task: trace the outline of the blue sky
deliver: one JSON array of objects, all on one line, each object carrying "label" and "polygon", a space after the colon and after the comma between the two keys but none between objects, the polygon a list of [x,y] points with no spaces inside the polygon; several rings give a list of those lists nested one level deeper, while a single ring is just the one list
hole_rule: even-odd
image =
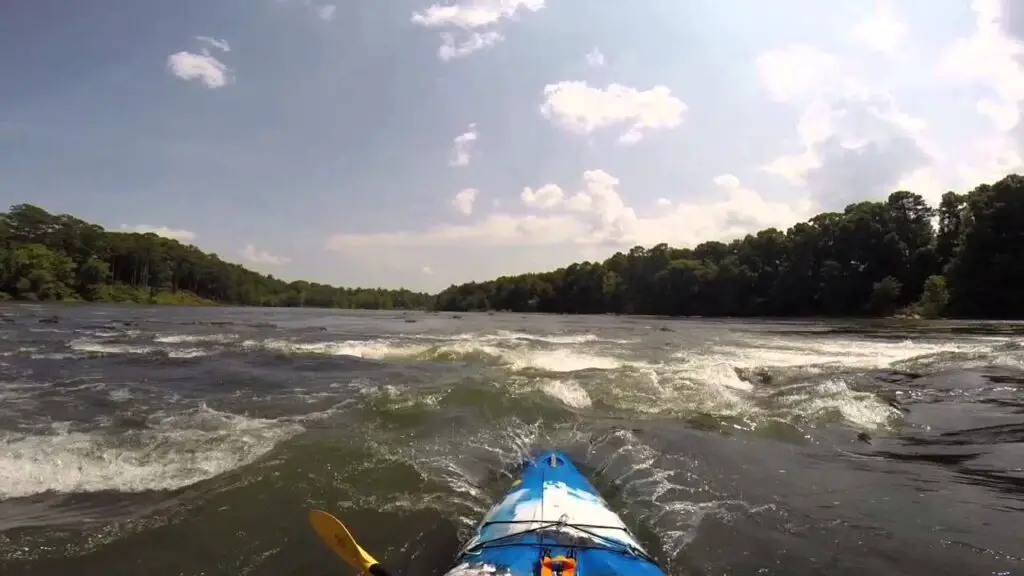
[{"label": "blue sky", "polygon": [[1002,1],[732,0],[440,0],[181,0],[174,2],[31,0],[0,5],[0,199],[7,205],[26,201],[118,229],[146,229],[194,243],[229,260],[289,279],[436,290],[453,283],[550,268],[643,244],[692,245],[704,239],[727,239],[769,226],[786,227],[817,212],[907,188],[934,200],[946,190],[965,190],[1019,168],[1023,130],[1017,122],[1024,91],[1020,15],[1002,11]]}]

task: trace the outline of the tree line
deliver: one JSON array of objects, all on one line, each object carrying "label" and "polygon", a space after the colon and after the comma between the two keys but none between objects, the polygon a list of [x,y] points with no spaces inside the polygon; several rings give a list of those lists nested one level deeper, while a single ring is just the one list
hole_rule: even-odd
[{"label": "tree line", "polygon": [[674,248],[662,243],[649,248],[638,246],[600,262],[581,262],[549,272],[500,277],[490,281],[453,285],[436,296],[436,308],[451,311],[496,310],[599,314],[603,313],[690,316],[883,316],[898,313],[931,317],[1024,318],[1024,178],[1014,173],[994,183],[981,185],[966,194],[946,192],[936,210],[919,195],[906,191],[892,192],[885,201],[865,201],[849,205],[841,212],[824,212],[782,231],[772,227],[730,242],[708,241],[691,248]]},{"label": "tree line", "polygon": [[215,303],[262,306],[297,306],[372,309],[410,309],[430,307],[434,300],[431,295],[407,290],[343,288],[303,281],[288,282],[221,260],[216,254],[206,253],[196,247],[150,233],[115,232],[66,214],[52,214],[34,205],[18,203],[0,216],[0,246],[5,247],[0,257],[0,297],[33,300],[131,301],[143,303]]},{"label": "tree line", "polygon": [[12,206],[0,219],[0,297],[34,300],[134,301],[148,303],[188,303],[213,302],[238,305],[466,311],[505,310],[518,312],[643,314],[681,316],[847,316],[906,314],[987,318],[1024,318],[1024,178],[1014,173],[993,184],[984,184],[965,194],[946,192],[935,209],[919,195],[906,191],[893,192],[885,201],[865,201],[849,205],[841,212],[824,212],[783,232],[773,227],[730,242],[708,241],[691,248],[674,248],[664,244],[616,253],[602,262],[581,262],[549,272],[524,274],[452,286],[435,295],[407,290],[344,288],[302,281],[287,282],[222,260],[195,247],[151,233],[114,232],[65,214],[55,215],[29,203]]}]

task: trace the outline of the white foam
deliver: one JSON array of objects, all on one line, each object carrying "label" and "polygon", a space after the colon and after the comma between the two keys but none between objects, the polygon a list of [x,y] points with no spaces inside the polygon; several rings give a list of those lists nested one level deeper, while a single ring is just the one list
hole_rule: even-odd
[{"label": "white foam", "polygon": [[115,331],[107,330],[83,330],[82,332],[89,334],[90,336],[102,338],[118,337],[125,333]]},{"label": "white foam", "polygon": [[701,365],[667,364],[663,365],[637,368],[634,377],[628,380],[619,379],[608,384],[609,392],[620,406],[643,413],[703,413],[719,415],[746,415],[758,410],[749,397],[752,385],[740,379],[730,367],[721,364]]},{"label": "white foam", "polygon": [[78,338],[70,341],[68,345],[71,349],[82,352],[87,352],[109,354],[147,354],[155,349],[149,346],[144,346],[124,344],[114,344],[97,342],[93,340]]},{"label": "white foam", "polygon": [[131,389],[127,387],[121,387],[108,391],[108,397],[112,400],[116,402],[124,402],[130,400],[133,396]]},{"label": "white foam", "polygon": [[32,346],[22,346],[15,350],[0,353],[0,356],[15,356],[24,353],[33,353],[41,349],[40,347]]},{"label": "white foam", "polygon": [[426,350],[427,346],[407,346],[399,345],[388,339],[380,339],[364,341],[351,340],[339,341],[302,342],[278,339],[269,339],[260,341],[246,340],[240,345],[244,348],[258,348],[297,353],[312,353],[330,355],[344,355],[368,358],[377,358],[396,357],[412,355]]},{"label": "white foam", "polygon": [[73,352],[68,353],[34,353],[29,356],[33,359],[38,359],[59,360],[76,358],[80,357],[80,354]]},{"label": "white foam", "polygon": [[297,424],[257,419],[214,411],[203,406],[192,411],[156,419],[150,429],[126,432],[115,435],[103,432],[70,432],[67,426],[55,426],[53,433],[45,435],[23,435],[0,432],[0,499],[27,496],[51,491],[65,493],[106,491],[135,492],[181,488],[253,462],[280,442],[301,432],[303,428]]},{"label": "white foam", "polygon": [[[608,476],[605,480],[618,486],[621,491],[620,499],[629,503],[630,510],[661,535],[664,548],[672,554],[677,554],[696,537],[699,526],[706,517],[727,515],[730,508],[739,508],[758,513],[766,507],[755,508],[742,501],[722,499],[720,495],[711,492],[706,481],[693,471],[694,465],[684,454],[663,454],[645,444],[631,430],[619,429],[598,440],[589,443],[588,450],[592,452],[603,451],[608,445],[619,446],[599,462],[589,464],[609,475],[609,469],[621,469],[622,473],[614,477]],[[690,486],[672,481],[684,477],[689,479]],[[681,499],[680,493],[694,494],[691,498]],[[709,501],[693,501],[710,497]]]},{"label": "white foam", "polygon": [[520,369],[532,368],[552,372],[571,372],[588,369],[611,370],[621,367],[625,364],[622,360],[605,356],[599,356],[575,351],[571,349],[559,349],[548,351],[526,350],[518,350],[501,353],[513,369]]},{"label": "white foam", "polygon": [[579,383],[573,380],[545,380],[541,386],[541,390],[546,394],[573,408],[588,408],[592,406],[592,400],[586,390],[581,387]]},{"label": "white foam", "polygon": [[206,350],[198,348],[189,348],[187,349],[183,349],[169,350],[166,352],[169,358],[191,358],[207,356],[213,354],[213,350]]},{"label": "white foam", "polygon": [[522,341],[528,341],[543,342],[553,344],[582,344],[595,342],[626,343],[631,341],[604,338],[592,333],[564,334],[542,334],[518,332],[501,330],[494,334],[474,334],[469,336],[476,339],[489,340]]},{"label": "white foam", "polygon": [[497,566],[486,564],[479,564],[461,563],[450,570],[443,576],[494,576],[499,574]]},{"label": "white foam", "polygon": [[412,339],[446,341],[473,340],[471,341],[506,342],[528,341],[568,345],[601,342],[623,344],[634,342],[636,340],[629,340],[605,338],[590,332],[570,334],[543,334],[501,330],[494,333],[470,332],[449,335],[411,334],[405,336]]},{"label": "white foam", "polygon": [[900,411],[884,402],[872,393],[852,391],[841,378],[831,378],[819,383],[793,387],[793,391],[782,395],[778,402],[789,414],[815,419],[827,416],[829,412],[837,412],[847,422],[863,428],[871,428],[882,427],[888,424],[890,419],[901,415]]},{"label": "white foam", "polygon": [[[738,368],[789,367],[807,367],[871,369],[878,369],[888,367],[895,363],[912,359],[916,357],[947,352],[961,352],[977,350],[979,346],[955,342],[925,343],[908,340],[896,342],[861,339],[788,338],[755,338],[745,339],[740,346],[715,346],[709,352],[711,356]],[[680,352],[675,357],[688,357],[693,352]]]},{"label": "white foam", "polygon": [[365,358],[380,359],[422,356],[435,360],[453,360],[479,356],[507,365],[514,370],[534,369],[552,372],[570,372],[588,369],[612,370],[625,364],[621,359],[581,352],[571,348],[561,348],[553,350],[536,350],[524,345],[509,349],[475,340],[458,339],[434,346],[398,342],[389,339],[300,342],[278,339],[260,340],[247,340],[241,343],[242,348],[258,348],[297,353],[312,353],[330,355],[345,355]]},{"label": "white foam", "polygon": [[175,344],[188,343],[203,343],[207,342],[220,343],[230,342],[238,339],[239,335],[227,333],[228,334],[211,334],[207,335],[179,334],[159,335],[154,338],[154,342]]}]

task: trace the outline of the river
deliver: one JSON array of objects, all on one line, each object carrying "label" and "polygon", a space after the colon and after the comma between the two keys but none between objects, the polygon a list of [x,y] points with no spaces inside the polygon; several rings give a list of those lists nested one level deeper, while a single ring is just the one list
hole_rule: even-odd
[{"label": "river", "polygon": [[0,330],[0,574],[15,575],[321,575],[351,573],[317,538],[306,521],[309,508],[324,508],[342,518],[368,550],[402,576],[439,575],[524,457],[542,448],[560,448],[572,456],[670,575],[1024,575],[1024,350],[1021,326],[1003,323],[725,321],[652,318],[214,308],[5,305]]}]

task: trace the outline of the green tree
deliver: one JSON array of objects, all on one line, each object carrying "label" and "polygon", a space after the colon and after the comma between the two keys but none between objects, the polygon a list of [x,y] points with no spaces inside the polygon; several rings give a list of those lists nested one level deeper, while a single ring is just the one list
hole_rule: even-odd
[{"label": "green tree", "polygon": [[948,304],[949,296],[945,277],[940,275],[935,275],[930,277],[926,280],[922,296],[916,307],[919,313],[926,318],[936,318],[942,316],[945,312]]},{"label": "green tree", "polygon": [[937,211],[919,195],[909,191],[895,191],[882,202],[867,201],[851,204],[842,211],[821,213],[784,231],[769,229],[728,242],[708,241],[691,248],[675,248],[662,244],[649,248],[638,246],[612,255],[606,261],[578,263],[549,272],[507,277],[449,287],[437,296],[436,305],[445,310],[503,309],[571,313],[609,313],[720,316],[846,316],[891,314],[901,308],[919,308],[931,315],[945,314],[1015,318],[1024,317],[1024,226],[1024,179],[1012,174],[992,185],[983,185],[968,194],[946,193]]},{"label": "green tree", "polygon": [[433,296],[408,290],[350,289],[298,281],[290,283],[223,261],[214,254],[207,254],[195,247],[153,234],[112,232],[69,215],[54,215],[31,204],[17,204],[0,217],[0,285],[7,295],[24,299],[48,299],[125,300],[139,302],[199,302],[203,300],[242,305],[351,307],[374,308],[430,308],[433,304]]}]

